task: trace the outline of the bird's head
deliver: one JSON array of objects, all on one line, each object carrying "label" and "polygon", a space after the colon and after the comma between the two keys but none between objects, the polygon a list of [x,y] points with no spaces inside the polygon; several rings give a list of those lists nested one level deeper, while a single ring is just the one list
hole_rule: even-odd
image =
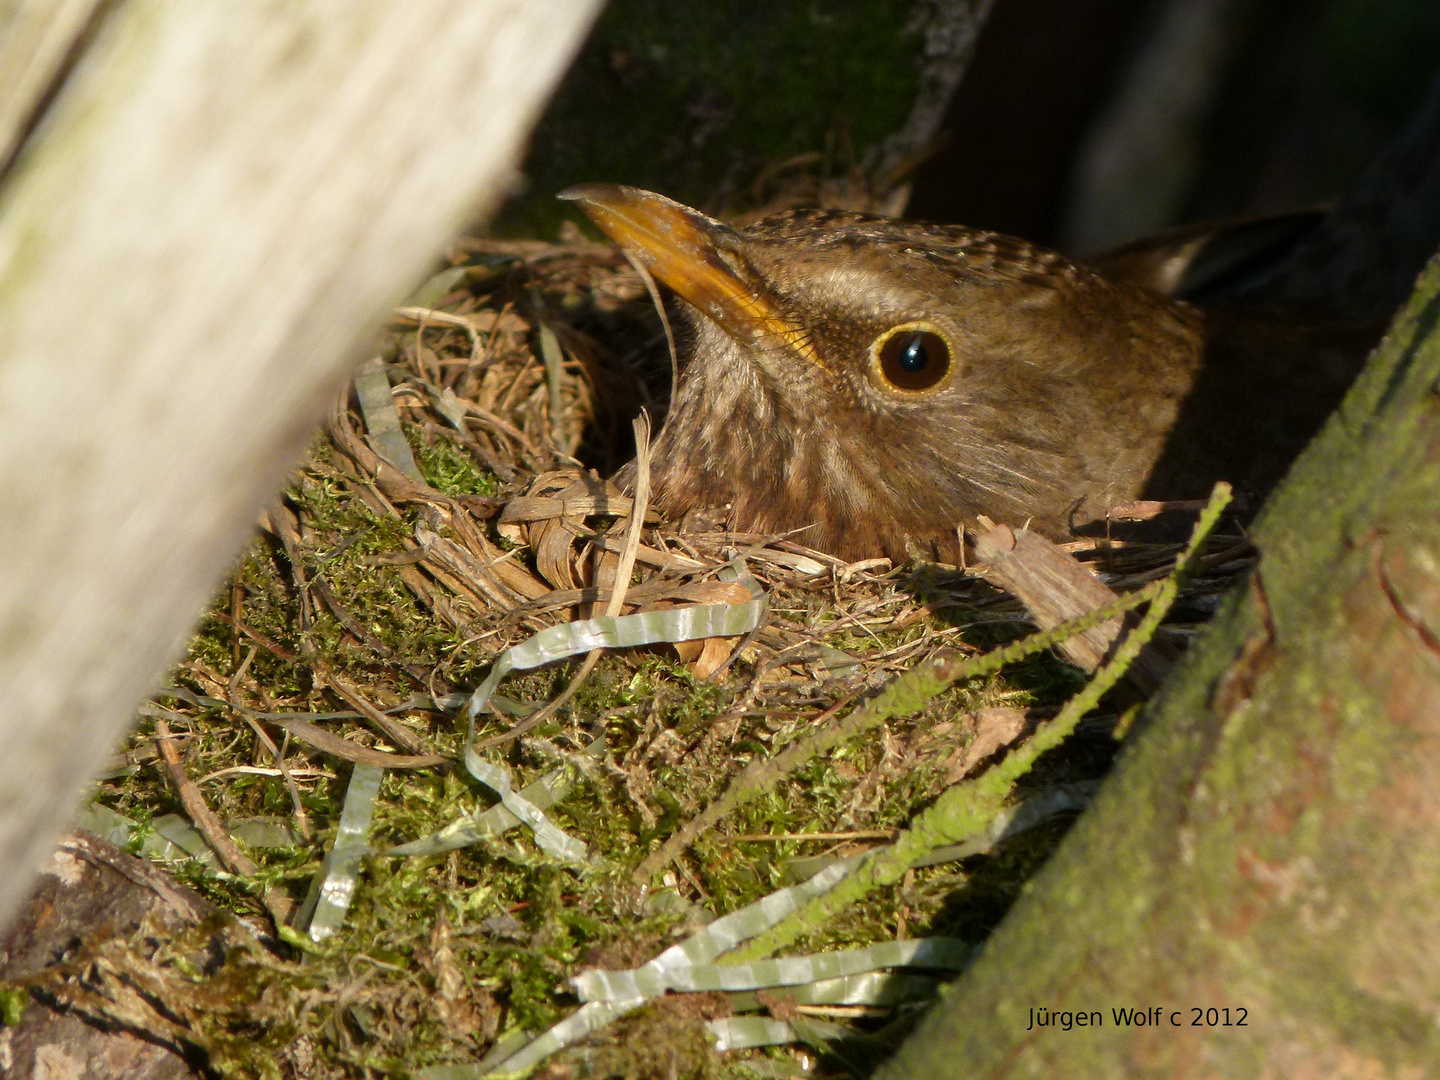
[{"label": "bird's head", "polygon": [[[653,480],[661,504],[672,511],[729,504],[735,525],[757,531],[808,528],[801,541],[848,556],[954,551],[956,528],[981,514],[1019,524],[1031,518],[1053,533],[1063,531],[1077,504],[1134,497],[1190,378],[1188,310],[1138,289],[1128,289],[1023,241],[973,230],[828,211],[791,211],[736,229],[655,193],[618,185],[586,184],[563,192],[632,258],[685,302],[691,317],[670,412],[654,451]],[[1164,415],[1137,422],[1120,409],[1125,376],[1149,375]]]}]

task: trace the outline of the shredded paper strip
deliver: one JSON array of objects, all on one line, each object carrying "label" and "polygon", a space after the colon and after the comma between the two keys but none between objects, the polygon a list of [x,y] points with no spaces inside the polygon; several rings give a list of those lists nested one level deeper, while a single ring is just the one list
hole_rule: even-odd
[{"label": "shredded paper strip", "polygon": [[935,937],[885,942],[862,948],[736,965],[711,964],[661,969],[646,967],[624,971],[589,970],[570,980],[581,1001],[607,1001],[656,996],[667,991],[739,991],[781,986],[793,986],[894,967],[919,967],[957,971],[967,965],[974,951],[970,944],[956,939]]},{"label": "shredded paper strip", "polygon": [[[498,836],[521,823],[521,819],[503,803],[455,820],[437,832],[423,838],[390,848],[385,854],[401,856],[414,856],[435,854],[470,845],[488,837]],[[547,773],[521,790],[519,794],[531,805],[543,811],[561,802],[573,788],[578,778],[579,770],[572,766],[563,766]],[[598,757],[605,751],[603,735],[585,749],[587,755]]]},{"label": "shredded paper strip", "polygon": [[715,637],[734,637],[748,633],[763,623],[769,604],[759,585],[741,566],[724,569],[720,577],[745,585],[754,599],[744,604],[701,605],[614,617],[604,616],[549,627],[498,656],[488,676],[469,698],[464,760],[468,772],[499,795],[501,804],[482,813],[457,819],[431,835],[390,849],[390,855],[431,854],[475,843],[520,822],[530,826],[541,849],[554,857],[581,864],[587,859],[586,846],[551,822],[542,811],[562,799],[574,781],[573,773],[561,770],[517,792],[505,767],[485,761],[473,748],[476,720],[487,709],[501,704],[495,691],[502,679],[513,671],[528,670],[597,649],[627,648]]},{"label": "shredded paper strip", "polygon": [[[782,1000],[798,1005],[821,1006],[892,1006],[903,1003],[928,1000],[934,997],[943,980],[937,977],[885,971],[871,971],[861,974],[822,980],[796,986],[768,989],[766,997],[767,1001]],[[731,992],[726,997],[734,1012],[750,1012],[764,1007],[757,994],[748,992]]]},{"label": "shredded paper strip", "polygon": [[[755,599],[740,605],[705,605],[618,617],[603,617],[551,627],[502,654],[469,700],[464,760],[469,773],[500,796],[500,805],[457,820],[427,837],[389,849],[387,853],[401,856],[431,854],[474,843],[522,823],[530,827],[542,851],[570,863],[585,863],[588,854],[585,844],[564,832],[546,817],[544,810],[562,799],[575,783],[575,768],[559,768],[517,792],[506,767],[483,760],[473,749],[475,719],[493,703],[497,684],[511,671],[526,670],[599,648],[620,648],[709,637],[745,635],[763,622],[768,602],[753,578],[732,567],[721,575],[746,585]],[[308,901],[310,938],[319,943],[339,929],[353,896],[383,770],[375,766],[355,766],[334,847],[327,856]],[[598,739],[586,752],[604,748]]]},{"label": "shredded paper strip", "polygon": [[[468,704],[464,762],[471,775],[497,792],[509,813],[532,828],[538,845],[550,855],[572,862],[584,862],[587,854],[585,845],[554,825],[523,792],[514,792],[507,770],[483,760],[473,748],[476,719],[489,707],[498,684],[509,672],[531,669],[597,649],[627,648],[708,638],[741,636],[761,625],[769,604],[758,583],[742,567],[727,567],[720,577],[744,584],[754,599],[742,604],[701,605],[621,616],[603,616],[549,627],[498,656],[488,676],[473,693]],[[435,845],[456,840],[466,826],[458,821],[416,843],[426,850],[444,850]]]},{"label": "shredded paper strip", "polygon": [[744,1049],[803,1041],[812,1045],[842,1039],[853,1034],[851,1030],[841,1025],[818,1019],[797,1017],[789,1022],[768,1017],[726,1017],[708,1022],[706,1027],[715,1041],[715,1048],[722,1051]]},{"label": "shredded paper strip", "polygon": [[[656,973],[708,963],[738,944],[763,932],[816,897],[828,891],[849,872],[850,867],[842,865],[828,868],[802,884],[782,889],[713,922],[685,940],[666,950],[634,973],[643,983]],[[474,1077],[524,1074],[551,1055],[589,1035],[644,1004],[646,997],[638,996],[623,1000],[590,1002],[487,1072],[475,1071]]]},{"label": "shredded paper strip", "polygon": [[587,845],[570,836],[549,820],[541,809],[518,792],[513,790],[508,770],[483,760],[467,748],[466,766],[475,778],[495,791],[499,796],[503,807],[518,821],[530,826],[537,843],[543,851],[557,858],[570,862],[583,863],[588,858]]},{"label": "shredded paper strip", "polygon": [[342,924],[355,890],[362,859],[368,850],[368,836],[375,804],[384,770],[376,766],[356,765],[353,770],[337,830],[336,839],[317,876],[319,883],[313,913],[309,918],[308,933],[312,941],[319,943],[335,933]]}]

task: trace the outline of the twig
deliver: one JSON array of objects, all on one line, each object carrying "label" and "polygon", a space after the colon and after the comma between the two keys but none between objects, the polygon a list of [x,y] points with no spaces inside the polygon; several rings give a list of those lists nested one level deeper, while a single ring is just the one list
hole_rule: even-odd
[{"label": "twig", "polygon": [[406,727],[382,712],[364,698],[357,687],[346,679],[332,671],[314,654],[307,657],[317,681],[327,686],[362,715],[369,725],[390,741],[412,755],[425,755],[425,748],[422,740]]},{"label": "twig", "polygon": [[622,251],[626,259],[641,278],[653,305],[660,319],[666,341],[671,365],[672,395],[678,385],[678,354],[675,340],[671,325],[654,279],[646,267],[628,251]]},{"label": "twig", "polygon": [[624,548],[621,552],[612,593],[605,613],[612,617],[620,614],[639,550],[650,493],[650,444],[651,426],[648,413],[642,411],[633,424],[636,446],[636,479],[631,518],[628,525]]},{"label": "twig", "polygon": [[[237,667],[228,684],[227,697],[235,714],[242,717],[274,758],[292,799],[299,830],[304,839],[309,840],[311,835],[308,818],[300,797],[300,792],[287,766],[282,752],[259,724],[250,716],[245,714],[240,705],[239,687],[259,649],[258,644],[253,644],[242,663]],[[238,645],[238,634],[235,639]]]},{"label": "twig", "polygon": [[[283,648],[267,637],[234,620],[223,612],[211,611],[210,616],[232,624],[238,630],[278,657],[289,662],[307,661],[317,681],[326,686],[354,708],[380,734],[411,754],[438,761],[450,759],[425,753],[424,745],[415,734],[377,709],[360,694],[357,688],[333,672],[313,653],[302,657]],[[296,734],[305,741],[317,746],[315,741]]]},{"label": "twig", "polygon": [[741,834],[719,838],[726,843],[751,842],[828,841],[861,840],[893,840],[900,831],[896,829],[832,832],[765,834]]},{"label": "twig", "polygon": [[[280,769],[260,766],[231,766],[216,770],[199,778],[196,783],[201,784],[230,775],[251,775],[271,777],[279,777],[283,775]],[[335,778],[336,774],[328,770],[303,768],[290,771],[290,775],[306,779],[315,778]],[[310,838],[307,832],[306,839]]]},{"label": "twig", "polygon": [[310,840],[312,835],[307,813],[302,802],[299,789],[284,756],[284,748],[289,746],[290,733],[286,732],[283,747],[277,747],[271,738],[257,722],[249,717],[244,717],[247,723],[270,752],[275,760],[278,772],[283,778],[291,797],[298,830],[303,839]]},{"label": "twig", "polygon": [[[359,712],[370,726],[383,736],[412,755],[422,753],[424,746],[415,734],[371,705],[349,681],[330,670],[318,654],[310,635],[307,617],[302,628],[300,651],[304,660],[311,668],[317,682],[325,685]],[[285,549],[302,603],[302,616],[307,610],[310,583],[306,581],[299,549],[300,539],[295,518],[284,505],[278,505],[268,514],[273,530]],[[247,627],[235,623],[236,628],[278,655],[286,655],[280,647]],[[290,653],[286,658],[293,661],[301,659]]]},{"label": "twig", "polygon": [[[231,614],[234,624],[240,624],[243,620],[245,589],[244,585],[237,579],[231,585]],[[241,648],[239,634],[232,634],[232,662],[234,667],[238,668],[241,661]]]},{"label": "twig", "polygon": [[300,659],[297,655],[276,643],[271,639],[223,612],[211,609],[208,616],[219,619],[229,624],[236,630],[258,644],[268,652],[283,660],[293,663]]},{"label": "twig", "polygon": [[[396,660],[394,650],[368,632],[341,604],[330,588],[323,574],[316,572],[310,580],[310,589],[345,631],[383,659]],[[396,663],[423,684],[425,680],[421,671],[415,665]],[[412,558],[417,562],[424,556],[422,552]]]},{"label": "twig", "polygon": [[[480,336],[481,329],[473,318],[432,308],[410,306],[397,308],[394,313],[397,318],[418,323],[422,328],[427,321],[441,325],[455,327],[463,330],[471,337],[471,364],[475,363],[480,353],[484,351],[484,345]],[[417,367],[420,359],[417,354]]]},{"label": "twig", "polygon": [[446,755],[431,753],[416,755],[407,755],[375,750],[347,740],[310,721],[291,717],[271,716],[266,721],[276,724],[299,740],[321,751],[354,763],[372,765],[388,769],[419,768],[454,764],[454,759]]},{"label": "twig", "polygon": [[[198,786],[189,778],[168,725],[164,719],[156,718],[154,724],[156,746],[166,765],[183,806],[195,827],[228,870],[241,877],[252,878],[260,872],[258,866],[240,851],[206,801]],[[261,900],[277,927],[284,926],[295,907],[293,900],[276,890],[267,888],[261,893]]]}]

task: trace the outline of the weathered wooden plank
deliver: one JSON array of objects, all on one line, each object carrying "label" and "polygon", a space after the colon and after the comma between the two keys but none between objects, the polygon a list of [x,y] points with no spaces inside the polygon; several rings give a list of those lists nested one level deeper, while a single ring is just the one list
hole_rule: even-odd
[{"label": "weathered wooden plank", "polygon": [[85,29],[97,14],[103,0],[9,0],[0,4],[0,165],[10,161],[32,123],[46,96],[56,84],[66,63],[81,41]]},{"label": "weathered wooden plank", "polygon": [[125,0],[105,12],[0,189],[0,704],[0,919],[7,918],[27,887],[29,866],[51,845],[80,790],[179,647],[265,499],[274,491],[384,310],[420,279],[443,242],[471,217],[491,211],[511,180],[522,139],[594,15],[596,0],[500,0],[415,4],[397,0],[308,0],[288,3],[192,4],[174,0]]}]

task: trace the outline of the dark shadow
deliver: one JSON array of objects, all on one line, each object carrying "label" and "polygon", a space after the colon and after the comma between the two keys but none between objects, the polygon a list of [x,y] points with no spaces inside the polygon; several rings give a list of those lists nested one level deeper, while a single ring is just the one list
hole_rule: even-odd
[{"label": "dark shadow", "polygon": [[1243,315],[1211,311],[1215,332],[1209,336],[1204,364],[1142,494],[1151,499],[1198,499],[1206,497],[1217,480],[1228,480],[1250,508],[1257,508],[1288,470],[1292,462],[1338,406],[1382,332],[1380,327],[1252,320]]},{"label": "dark shadow", "polygon": [[1097,110],[1103,107],[1124,72],[1138,21],[1149,6],[1144,0],[998,0],[981,33],[974,57],[942,124],[943,146],[916,171],[906,217],[955,222],[1053,244],[1075,154]]}]

